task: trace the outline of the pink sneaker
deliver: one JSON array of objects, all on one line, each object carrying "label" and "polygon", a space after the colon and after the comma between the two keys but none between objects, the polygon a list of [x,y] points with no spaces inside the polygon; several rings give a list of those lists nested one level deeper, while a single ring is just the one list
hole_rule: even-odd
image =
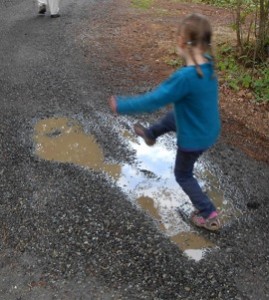
[{"label": "pink sneaker", "polygon": [[191,221],[198,227],[204,228],[210,231],[215,231],[219,230],[221,226],[220,221],[218,217],[218,213],[215,211],[214,211],[207,217],[209,218],[205,218],[199,215],[199,212],[194,212],[191,217]]}]

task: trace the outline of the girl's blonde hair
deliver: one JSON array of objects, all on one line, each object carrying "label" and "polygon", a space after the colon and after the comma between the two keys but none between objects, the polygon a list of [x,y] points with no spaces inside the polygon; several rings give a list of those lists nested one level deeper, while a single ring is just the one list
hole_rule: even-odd
[{"label": "girl's blonde hair", "polygon": [[178,34],[181,35],[186,45],[191,57],[195,64],[197,72],[200,77],[203,77],[203,73],[195,58],[193,51],[193,47],[200,47],[204,53],[208,53],[213,60],[212,46],[211,48],[212,30],[211,25],[206,17],[200,14],[195,13],[190,15],[189,15],[183,19],[179,25],[179,29]]}]

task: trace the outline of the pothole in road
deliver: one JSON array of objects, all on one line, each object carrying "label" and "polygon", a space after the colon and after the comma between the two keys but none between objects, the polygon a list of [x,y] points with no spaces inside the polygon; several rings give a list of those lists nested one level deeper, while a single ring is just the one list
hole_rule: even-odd
[{"label": "pothole in road", "polygon": [[[203,256],[204,252],[216,246],[213,243],[202,236],[185,220],[179,216],[177,210],[180,209],[187,217],[193,209],[192,205],[187,197],[176,182],[173,173],[176,150],[175,144],[170,136],[164,136],[160,138],[157,144],[152,147],[148,147],[141,138],[135,138],[131,136],[128,142],[130,146],[136,153],[136,161],[133,165],[127,164],[120,165],[105,163],[102,149],[96,142],[94,136],[86,134],[78,122],[65,118],[53,118],[40,120],[35,127],[35,133],[36,153],[40,158],[53,161],[73,163],[85,167],[106,172],[109,176],[113,177],[124,192],[128,194],[131,200],[136,202],[141,209],[142,209],[154,219],[158,225],[160,230],[164,232],[187,256],[199,261]],[[200,184],[207,192],[211,197],[222,214],[222,219],[228,219],[235,210],[223,199],[223,194],[218,185],[218,180],[205,169],[202,159],[195,166],[196,176]],[[122,136],[129,136],[129,132],[121,132]]]}]

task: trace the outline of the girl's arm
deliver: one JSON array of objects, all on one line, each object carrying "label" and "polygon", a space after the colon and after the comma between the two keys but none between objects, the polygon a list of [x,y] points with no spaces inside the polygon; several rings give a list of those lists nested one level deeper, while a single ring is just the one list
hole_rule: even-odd
[{"label": "girl's arm", "polygon": [[152,91],[144,94],[130,97],[126,96],[112,96],[109,100],[109,104],[111,109],[114,113],[125,114],[147,113],[152,112],[170,103],[173,103],[181,100],[188,92],[188,86],[185,78],[180,71],[176,71],[170,78],[165,81]]}]

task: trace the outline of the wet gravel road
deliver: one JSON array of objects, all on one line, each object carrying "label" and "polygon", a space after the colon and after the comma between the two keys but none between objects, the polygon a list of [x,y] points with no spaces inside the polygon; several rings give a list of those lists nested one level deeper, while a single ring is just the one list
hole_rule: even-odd
[{"label": "wet gravel road", "polygon": [[[35,155],[34,126],[38,120],[62,116],[79,120],[87,132],[93,134],[103,149],[106,160],[118,163],[130,160],[132,155],[112,126],[127,126],[123,119],[115,120],[106,106],[107,97],[121,87],[120,70],[117,87],[111,84],[107,74],[99,71],[98,61],[85,62],[84,55],[86,50],[77,39],[80,27],[90,18],[94,18],[97,12],[105,18],[110,18],[108,6],[113,0],[92,0],[62,1],[61,6],[61,17],[57,19],[36,16],[34,2],[30,0],[0,0],[0,99],[1,103],[0,148],[1,165],[0,200],[0,300],[53,299],[156,299],[160,300],[191,299],[225,299],[260,300],[269,299],[269,254],[268,225],[269,199],[269,166],[250,160],[237,150],[228,147],[221,141],[205,156],[211,169],[219,178],[226,199],[242,212],[230,221],[219,234],[201,233],[218,247],[199,262],[188,259],[170,240],[159,231],[150,217],[132,205],[128,198],[105,174],[73,165],[42,160]],[[131,92],[141,87],[130,87]],[[127,74],[122,74],[123,81]]]}]

